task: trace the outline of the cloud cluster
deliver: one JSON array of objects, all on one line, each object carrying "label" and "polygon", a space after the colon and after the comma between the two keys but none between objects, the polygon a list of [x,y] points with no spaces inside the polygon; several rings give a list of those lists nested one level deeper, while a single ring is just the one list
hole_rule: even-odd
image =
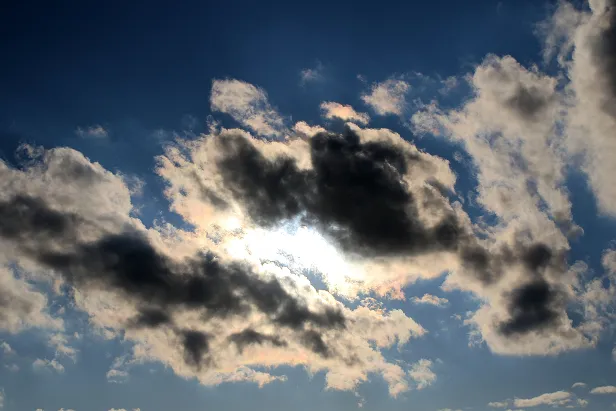
[{"label": "cloud cluster", "polygon": [[[568,267],[564,259],[569,248],[569,238],[583,233],[573,220],[568,192],[565,186],[568,166],[576,156],[580,155],[602,212],[611,213],[612,185],[605,179],[613,174],[611,157],[613,153],[610,144],[614,118],[608,107],[613,99],[610,47],[613,47],[614,5],[612,1],[593,1],[590,11],[581,11],[562,1],[555,14],[540,27],[545,40],[546,56],[557,55],[562,72],[556,75],[545,74],[536,66],[524,67],[511,56],[488,56],[466,78],[472,91],[471,97],[458,108],[443,110],[436,101],[424,104],[411,120],[415,132],[441,136],[461,144],[471,156],[478,180],[477,197],[470,199],[496,220],[496,224],[485,224],[480,219],[478,226],[493,244],[492,257],[504,243],[507,249],[498,260],[506,261],[512,245],[524,238],[523,242],[537,245],[526,267],[535,266],[527,280],[518,268],[508,263],[498,284],[467,282],[467,276],[451,275],[444,287],[467,289],[487,301],[466,323],[475,329],[471,336],[479,342],[486,342],[493,351],[504,354],[551,354],[594,345],[603,331],[613,319],[610,310],[613,285],[603,286],[604,279],[588,281],[588,268],[581,262]],[[581,324],[574,326],[566,311],[574,306],[582,316]],[[540,255],[551,256],[549,267],[541,268]],[[511,319],[504,323],[496,319],[503,316]]]},{"label": "cloud cluster", "polygon": [[[401,366],[386,361],[379,350],[423,335],[425,330],[399,310],[388,311],[365,304],[350,310],[328,293],[314,289],[306,277],[274,264],[257,264],[216,254],[215,241],[210,251],[198,245],[185,246],[195,235],[174,230],[167,238],[163,229],[148,229],[132,215],[130,191],[122,178],[91,162],[77,152],[69,149],[40,150],[25,147],[24,161],[20,169],[1,163],[3,188],[0,200],[0,242],[4,260],[71,288],[76,307],[89,314],[93,325],[134,342],[132,363],[160,361],[171,366],[179,375],[197,377],[205,384],[238,381],[253,381],[261,385],[286,378],[258,369],[287,365],[302,365],[314,372],[327,371],[327,387],[334,389],[353,389],[373,372],[379,374],[389,383],[392,396],[409,389],[409,380]],[[32,367],[62,372],[65,368],[56,360],[37,359]],[[117,367],[111,379],[125,376],[126,369]]]}]

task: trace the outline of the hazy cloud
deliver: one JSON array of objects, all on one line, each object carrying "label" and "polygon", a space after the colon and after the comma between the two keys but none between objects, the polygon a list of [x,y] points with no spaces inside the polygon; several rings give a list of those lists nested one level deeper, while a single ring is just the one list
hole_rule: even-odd
[{"label": "hazy cloud", "polygon": [[316,82],[324,80],[324,67],[321,62],[317,62],[316,66],[312,68],[306,68],[301,70],[299,74],[300,76],[300,85],[304,86],[305,85],[311,82]]},{"label": "hazy cloud", "polygon": [[100,125],[94,125],[83,128],[78,126],[75,132],[79,137],[86,138],[105,138],[109,136],[109,131]]}]

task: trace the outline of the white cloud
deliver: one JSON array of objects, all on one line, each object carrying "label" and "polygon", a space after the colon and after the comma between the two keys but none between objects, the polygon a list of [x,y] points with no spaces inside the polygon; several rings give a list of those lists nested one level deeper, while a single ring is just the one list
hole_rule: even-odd
[{"label": "white cloud", "polygon": [[508,401],[498,402],[498,401],[496,402],[492,402],[488,403],[488,406],[494,408],[505,408],[509,405]]},{"label": "white cloud", "polygon": [[577,398],[577,404],[578,406],[583,408],[587,406],[589,403],[589,401],[584,399],[579,398],[578,400]]},{"label": "white cloud", "polygon": [[85,138],[96,138],[100,139],[108,137],[109,133],[107,129],[100,125],[95,125],[83,128],[78,126],[75,132],[78,136]]},{"label": "white cloud", "polygon": [[386,115],[390,114],[397,115],[401,115],[405,109],[406,103],[405,95],[410,88],[409,84],[403,80],[391,78],[381,83],[373,84],[370,91],[361,96],[363,102],[369,106],[379,115]]},{"label": "white cloud", "polygon": [[349,121],[357,123],[363,125],[367,124],[370,120],[368,114],[364,113],[357,112],[353,107],[349,105],[345,105],[335,102],[323,102],[320,106],[322,111],[322,115],[327,119],[332,119],[337,118],[345,121]]},{"label": "white cloud", "polygon": [[210,98],[211,110],[228,114],[235,120],[244,126],[249,128],[259,135],[264,136],[281,136],[285,130],[284,120],[276,110],[269,103],[267,94],[263,89],[243,81],[232,79],[224,80],[213,80]]},{"label": "white cloud", "polygon": [[571,401],[571,393],[564,391],[557,391],[559,392],[547,393],[528,399],[514,398],[514,407],[534,407],[544,405],[557,406],[561,405],[565,405]]},{"label": "white cloud", "polygon": [[410,298],[414,304],[426,304],[441,307],[445,306],[449,303],[449,299],[443,298],[429,294],[424,294],[421,298],[417,297]]},{"label": "white cloud", "polygon": [[55,359],[50,360],[46,359],[41,359],[39,358],[34,361],[32,365],[34,370],[39,372],[47,370],[52,370],[58,373],[63,373],[65,370],[64,366]]},{"label": "white cloud", "polygon": [[616,386],[602,386],[594,388],[589,392],[592,394],[616,394]]},{"label": "white cloud", "polygon": [[425,359],[421,359],[413,364],[408,372],[411,379],[415,382],[415,386],[417,390],[421,390],[431,385],[436,381],[437,377],[431,368],[433,364],[432,360]]},{"label": "white cloud", "polygon": [[582,382],[577,382],[573,384],[571,388],[582,388],[586,387],[586,384]]},{"label": "white cloud", "polygon": [[309,138],[320,132],[324,132],[326,131],[323,127],[317,126],[310,126],[307,122],[301,121],[296,123],[293,127],[293,131],[302,137]]},{"label": "white cloud", "polygon": [[[60,330],[63,328],[63,322],[50,316],[47,309],[47,300],[46,296],[38,291],[22,276],[18,277],[14,268],[3,264],[2,256],[0,254],[0,329],[6,330],[10,333],[17,333],[28,328],[44,328]],[[7,354],[7,346],[3,345],[3,349]],[[0,176],[2,175],[1,164],[0,165]]]}]

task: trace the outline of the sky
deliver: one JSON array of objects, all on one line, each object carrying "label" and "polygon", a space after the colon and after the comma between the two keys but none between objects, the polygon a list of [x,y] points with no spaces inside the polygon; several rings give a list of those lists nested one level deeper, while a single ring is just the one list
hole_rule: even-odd
[{"label": "sky", "polygon": [[502,0],[407,2],[227,2],[46,2],[33,0],[11,3],[0,14],[2,64],[0,68],[0,411],[98,411],[299,410],[538,411],[556,409],[603,411],[616,408],[616,150],[616,0],[572,1]]}]

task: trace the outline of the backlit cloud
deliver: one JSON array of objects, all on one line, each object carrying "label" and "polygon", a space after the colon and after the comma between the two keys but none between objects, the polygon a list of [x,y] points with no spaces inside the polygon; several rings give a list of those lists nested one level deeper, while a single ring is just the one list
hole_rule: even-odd
[{"label": "backlit cloud", "polygon": [[322,113],[323,117],[327,119],[338,119],[357,123],[361,125],[367,124],[370,120],[368,114],[364,113],[357,112],[352,106],[348,105],[341,104],[336,102],[323,102],[320,106]]}]

